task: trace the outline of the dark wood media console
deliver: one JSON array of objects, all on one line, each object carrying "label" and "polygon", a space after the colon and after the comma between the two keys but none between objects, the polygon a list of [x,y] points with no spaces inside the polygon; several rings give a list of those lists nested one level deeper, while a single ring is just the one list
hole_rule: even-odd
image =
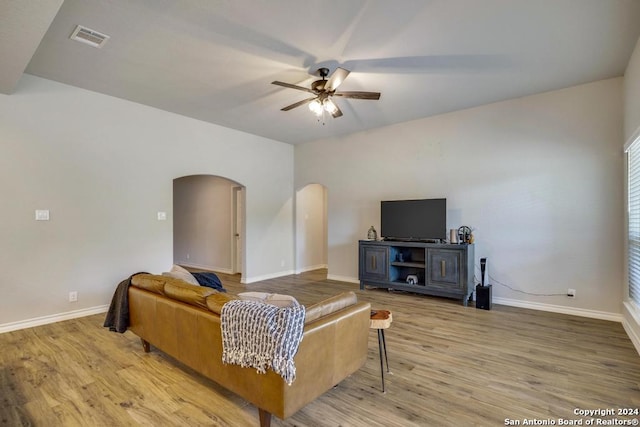
[{"label": "dark wood media console", "polygon": [[[423,294],[460,299],[465,307],[472,298],[474,287],[474,244],[450,244],[392,241],[378,241],[360,240],[359,245],[359,270],[360,290],[367,286],[401,290]],[[407,283],[407,276],[415,276],[417,283]]]}]

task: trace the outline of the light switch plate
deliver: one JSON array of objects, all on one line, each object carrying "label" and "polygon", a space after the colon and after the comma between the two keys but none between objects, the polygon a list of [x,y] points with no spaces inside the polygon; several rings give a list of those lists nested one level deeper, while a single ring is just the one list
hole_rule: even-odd
[{"label": "light switch plate", "polygon": [[50,219],[49,214],[49,210],[36,210],[35,213],[35,219],[38,221],[47,221]]},{"label": "light switch plate", "polygon": [[163,221],[167,219],[167,215],[166,212],[160,211],[158,211],[157,214],[157,218],[159,221]]}]

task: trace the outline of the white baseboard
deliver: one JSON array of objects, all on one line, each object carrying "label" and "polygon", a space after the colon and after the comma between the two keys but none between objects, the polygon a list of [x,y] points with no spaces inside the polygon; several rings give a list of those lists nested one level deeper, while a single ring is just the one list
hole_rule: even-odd
[{"label": "white baseboard", "polygon": [[541,303],[516,300],[498,297],[494,297],[491,301],[495,304],[511,306],[530,309],[559,313],[597,319],[611,321],[622,322],[623,318],[621,314],[617,313],[604,312],[595,310],[591,310]]},{"label": "white baseboard", "polygon": [[327,269],[329,265],[325,264],[318,264],[318,265],[303,267],[299,269],[296,269],[296,270],[295,274],[299,274],[310,271],[321,269]]},{"label": "white baseboard", "polygon": [[[498,304],[517,307],[565,314],[611,321],[623,322],[623,316],[618,313],[614,313],[591,310],[541,303],[516,300],[497,297],[493,297],[492,302]],[[331,280],[360,284],[359,280],[353,277],[328,274],[326,279]],[[635,347],[640,350],[640,338],[637,342],[634,342]],[[637,313],[638,327],[640,331],[640,313]],[[633,337],[630,337],[633,342]]]},{"label": "white baseboard", "polygon": [[[629,315],[630,319],[626,319],[622,314],[605,312],[548,304],[493,297],[493,303],[503,305],[565,314],[611,321],[621,322],[624,328],[640,355],[640,338],[630,323],[634,321],[640,331],[640,314],[625,303],[625,310]],[[8,332],[77,318],[107,312],[109,305],[103,305],[82,309],[14,322],[0,324],[0,333]],[[295,274],[292,270],[249,278],[242,281],[243,285],[265,280]],[[326,279],[337,281],[359,284],[359,280],[350,276],[328,275]]]},{"label": "white baseboard", "polygon": [[637,331],[640,331],[640,314],[636,308],[632,304],[628,302],[623,302],[623,320],[622,325],[630,339],[636,350],[640,355],[640,337]]},{"label": "white baseboard", "polygon": [[241,284],[250,284],[256,282],[291,275],[295,274],[294,269],[285,271],[258,276],[252,277],[244,278],[244,275],[241,279]]},{"label": "white baseboard", "polygon": [[629,325],[625,319],[622,323],[623,327],[625,331],[629,337],[637,352],[640,356],[640,338],[635,332]]},{"label": "white baseboard", "polygon": [[198,264],[190,263],[182,263],[182,262],[178,264],[181,266],[188,267],[198,269],[206,270],[223,273],[226,274],[234,274],[234,273],[231,268],[226,268],[207,265]]},{"label": "white baseboard", "polygon": [[45,316],[14,322],[0,324],[0,333],[2,333],[44,325],[72,319],[101,313],[105,313],[108,309],[110,305],[102,305],[68,312]]},{"label": "white baseboard", "polygon": [[361,282],[356,278],[348,276],[342,276],[338,275],[328,274],[327,277],[328,280],[339,281],[343,282],[359,284]]}]

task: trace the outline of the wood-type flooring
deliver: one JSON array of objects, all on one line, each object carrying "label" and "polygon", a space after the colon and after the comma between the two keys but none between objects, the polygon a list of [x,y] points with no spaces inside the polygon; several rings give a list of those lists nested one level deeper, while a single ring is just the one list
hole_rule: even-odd
[{"label": "wood-type flooring", "polygon": [[[458,301],[379,289],[360,291],[355,284],[327,280],[323,270],[241,285],[238,276],[219,274],[226,288],[233,293],[252,290],[291,294],[305,305],[346,290],[355,290],[360,300],[369,301],[373,307],[393,311],[393,325],[385,332],[392,375],[386,376],[386,393],[382,395],[376,331],[370,331],[368,360],[363,368],[285,421],[274,418],[271,426],[451,426],[562,425],[563,420],[576,420],[584,425],[600,425],[614,419],[632,422],[640,408],[640,358],[620,323],[496,305],[489,311],[464,306]],[[0,426],[258,426],[258,409],[152,347],[151,353],[144,353],[138,338],[133,333],[117,334],[103,328],[103,314],[0,334]],[[579,411],[599,411],[614,410],[613,416],[603,412],[589,415]],[[631,410],[631,416],[618,415],[618,411]]]}]

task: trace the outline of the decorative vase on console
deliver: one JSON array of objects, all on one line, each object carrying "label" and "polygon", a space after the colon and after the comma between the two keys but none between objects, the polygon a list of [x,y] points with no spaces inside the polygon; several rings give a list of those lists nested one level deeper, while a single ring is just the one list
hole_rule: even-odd
[{"label": "decorative vase on console", "polygon": [[372,225],[368,231],[367,236],[368,240],[377,240],[377,233],[374,227]]}]

